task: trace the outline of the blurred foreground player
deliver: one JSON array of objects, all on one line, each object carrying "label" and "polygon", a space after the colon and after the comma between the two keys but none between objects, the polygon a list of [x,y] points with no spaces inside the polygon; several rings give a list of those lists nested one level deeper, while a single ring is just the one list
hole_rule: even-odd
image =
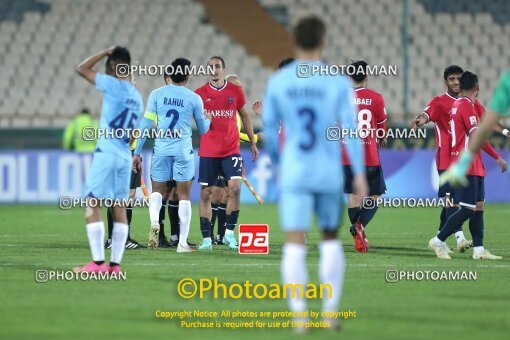
[{"label": "blurred foreground player", "polygon": [[[165,138],[156,138],[151,164],[152,191],[149,210],[151,225],[148,241],[148,248],[157,248],[159,243],[159,218],[163,196],[167,191],[167,181],[172,179],[176,181],[179,200],[180,237],[176,252],[192,252],[193,250],[187,242],[192,212],[190,197],[190,190],[195,171],[192,138],[191,120],[194,119],[200,134],[205,134],[209,130],[210,120],[204,117],[203,103],[200,97],[185,87],[189,77],[189,67],[192,63],[184,58],[177,58],[171,64],[174,70],[182,70],[171,74],[165,74],[165,79],[169,84],[153,91],[148,98],[146,111],[140,125],[142,132],[152,127],[153,122],[157,122],[157,129],[165,132]],[[140,154],[146,139],[140,136],[133,158],[133,168],[136,172],[141,170],[141,161]]]},{"label": "blurred foreground player", "polygon": [[[342,178],[340,142],[328,141],[325,135],[327,128],[339,124],[348,129],[356,129],[352,90],[350,81],[344,77],[313,74],[306,78],[300,78],[297,74],[298,68],[307,63],[309,69],[314,65],[325,65],[321,60],[326,38],[326,30],[324,22],[313,16],[303,18],[297,22],[293,33],[296,46],[296,60],[280,70],[271,77],[267,86],[263,107],[263,119],[265,131],[266,147],[274,165],[278,166],[279,190],[279,211],[281,226],[285,234],[281,267],[282,280],[284,284],[299,284],[304,287],[308,283],[305,238],[311,224],[314,213],[318,214],[318,220],[322,233],[319,270],[321,283],[332,285],[332,296],[325,296],[323,302],[323,312],[337,312],[343,284],[345,263],[342,245],[338,238],[338,231],[342,210]],[[352,161],[352,167],[354,175],[354,192],[363,195],[367,194],[367,185],[363,163],[363,150],[359,139],[353,139],[346,142],[346,148]],[[306,312],[307,303],[303,296],[289,297],[289,307],[292,312]],[[279,152],[278,133],[280,122],[285,128],[286,134],[283,149]],[[332,328],[338,328],[337,320],[326,319]],[[296,318],[297,322],[306,322],[308,319]],[[295,331],[305,331],[304,325]]]},{"label": "blurred foreground player", "polygon": [[[363,140],[365,155],[365,166],[369,188],[369,196],[373,202],[369,202],[363,196],[357,195],[353,192],[353,174],[349,159],[345,153],[342,153],[342,158],[345,182],[344,185],[344,193],[348,194],[349,203],[348,210],[348,215],[351,223],[350,232],[354,239],[355,243],[355,248],[357,252],[366,252],[369,247],[368,241],[365,234],[365,228],[375,215],[377,208],[377,198],[387,191],[384,179],[378,151],[378,142],[381,146],[385,146],[386,123],[387,117],[384,102],[382,95],[370,89],[366,88],[367,80],[367,70],[368,64],[364,61],[356,61],[351,64],[359,71],[364,70],[350,76],[353,83],[355,96],[354,100],[354,104],[357,108],[356,115],[357,128]],[[369,207],[367,203],[373,203]],[[381,137],[380,141],[377,137]]]},{"label": "blurred foreground player", "polygon": [[[140,115],[143,111],[143,104],[142,97],[131,80],[129,74],[116,74],[117,65],[130,65],[131,59],[129,51],[122,47],[112,47],[88,58],[77,66],[77,73],[96,86],[97,90],[103,92],[102,109],[99,128],[116,132],[134,128]],[[109,199],[126,201],[129,196],[129,187],[131,163],[131,153],[129,143],[129,138],[110,138],[100,137],[98,141],[92,164],[88,175],[86,187],[86,196],[89,203],[93,199]],[[111,259],[109,267],[105,265],[104,236],[104,224],[102,217],[100,205],[92,205],[85,208],[86,225],[88,238],[92,255],[92,261],[80,268],[75,268],[75,271],[120,273],[120,264],[122,259],[129,230],[125,208],[121,206],[112,206],[113,223]],[[96,73],[92,68],[106,56],[106,74]]]},{"label": "blurred foreground player", "polygon": [[[429,248],[433,250],[439,259],[451,259],[448,254],[448,250],[444,242],[453,233],[457,226],[461,225],[470,218],[477,217],[476,221],[468,225],[473,238],[473,259],[501,259],[501,257],[491,254],[483,245],[484,234],[483,215],[483,202],[485,197],[484,182],[485,171],[481,157],[481,151],[477,152],[474,162],[467,173],[468,186],[454,189],[454,202],[461,207],[449,217],[437,235],[429,241]],[[457,160],[462,150],[466,147],[468,138],[478,128],[479,116],[475,108],[475,102],[479,91],[478,76],[466,70],[461,76],[460,81],[461,97],[455,101],[451,111],[450,129],[451,133],[451,161]]]}]

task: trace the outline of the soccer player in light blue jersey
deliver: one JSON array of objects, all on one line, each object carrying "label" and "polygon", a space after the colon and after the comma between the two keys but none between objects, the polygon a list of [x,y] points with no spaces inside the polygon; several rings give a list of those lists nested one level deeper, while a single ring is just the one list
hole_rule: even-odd
[{"label": "soccer player in light blue jersey", "polygon": [[[262,113],[265,130],[266,146],[274,165],[278,166],[279,208],[281,226],[285,234],[281,268],[283,284],[297,284],[306,287],[308,278],[305,258],[306,254],[305,237],[310,228],[314,213],[318,214],[318,221],[322,234],[320,253],[319,273],[322,284],[329,285],[331,291],[325,294],[323,301],[323,312],[337,312],[342,289],[345,266],[343,248],[337,236],[343,210],[342,194],[343,188],[340,142],[327,140],[328,128],[340,125],[345,129],[356,129],[352,84],[345,76],[320,75],[303,72],[303,67],[311,70],[313,65],[323,64],[321,57],[325,42],[325,24],[319,19],[311,15],[298,21],[293,31],[296,48],[296,60],[284,67],[271,77],[267,86]],[[352,161],[354,192],[363,195],[367,194],[363,150],[359,139],[346,140],[346,148]],[[308,309],[305,297],[288,293],[291,312],[304,312]],[[286,138],[280,151],[278,144],[278,130],[281,122]],[[297,318],[299,330],[305,330],[304,323],[307,319]],[[325,318],[331,327],[338,328],[336,320]]]},{"label": "soccer player in light blue jersey", "polygon": [[[137,120],[143,111],[143,103],[142,96],[131,81],[129,72],[117,73],[119,66],[123,67],[126,72],[129,68],[131,59],[129,51],[123,47],[112,47],[88,58],[78,65],[76,70],[78,74],[97,87],[95,88],[103,93],[101,118],[99,128],[111,132],[115,132],[116,138],[108,138],[108,134],[98,139],[91,167],[87,178],[85,194],[87,198],[87,205],[85,212],[87,233],[92,255],[92,261],[80,268],[75,268],[76,271],[119,273],[128,233],[128,227],[125,207],[120,204],[116,204],[110,208],[113,215],[114,222],[112,236],[111,259],[109,267],[105,265],[104,238],[105,231],[101,211],[101,206],[91,202],[98,200],[102,202],[106,199],[118,200],[122,202],[127,200],[129,196],[131,165],[130,139],[127,132],[137,124]],[[99,61],[107,56],[106,65],[106,74],[96,72],[92,69]]]},{"label": "soccer player in light blue jersey", "polygon": [[[190,252],[194,250],[187,243],[192,211],[190,200],[190,189],[194,175],[194,155],[192,143],[192,136],[191,121],[193,117],[200,135],[206,133],[210,125],[210,116],[205,117],[202,99],[195,93],[185,87],[189,77],[190,61],[183,58],[178,58],[171,63],[174,73],[165,75],[165,81],[168,85],[155,90],[149,96],[145,113],[140,125],[142,132],[149,130],[155,121],[157,126],[156,132],[160,134],[155,140],[155,144],[151,164],[152,193],[150,197],[150,206],[149,210],[151,225],[148,243],[148,247],[154,249],[158,247],[159,217],[162,204],[162,196],[166,197],[167,181],[172,179],[176,181],[179,200],[178,214],[180,221],[180,234],[177,252]],[[146,139],[143,135],[138,141],[133,158],[133,171],[141,171],[141,161],[140,154]]]}]

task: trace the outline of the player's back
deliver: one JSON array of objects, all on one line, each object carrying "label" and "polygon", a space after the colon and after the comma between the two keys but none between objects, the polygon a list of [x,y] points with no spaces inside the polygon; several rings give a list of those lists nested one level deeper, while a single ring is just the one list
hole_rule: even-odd
[{"label": "player's back", "polygon": [[[303,189],[315,192],[334,192],[341,189],[340,146],[339,141],[329,141],[326,137],[326,132],[329,127],[337,126],[341,119],[340,115],[342,102],[348,101],[352,109],[352,91],[350,82],[345,77],[316,75],[306,78],[297,77],[296,70],[297,62],[293,62],[274,75],[268,84],[267,95],[264,106],[269,105],[269,116],[276,112],[286,132],[285,142],[281,151],[280,174],[280,185],[282,189]],[[354,111],[349,112],[353,121]]]},{"label": "player's back", "polygon": [[[479,116],[477,111],[477,107],[468,97],[463,97],[458,99],[454,102],[450,113],[451,149],[451,162],[456,161],[459,157],[462,151],[466,149],[468,144],[468,140],[471,133],[476,129],[479,122]],[[481,150],[475,154],[470,170],[468,171],[468,175],[485,176],[485,168],[484,168],[481,156]]]},{"label": "player's back", "polygon": [[149,97],[147,111],[149,111],[157,116],[157,127],[158,131],[164,138],[155,138],[154,152],[163,156],[175,156],[183,154],[189,154],[192,149],[192,134],[191,121],[195,112],[202,110],[201,100],[199,96],[192,91],[183,86],[171,85],[164,86],[153,91]]},{"label": "player's back", "polygon": [[433,98],[428,104],[423,112],[428,116],[430,121],[434,122],[435,128],[436,150],[436,165],[438,170],[445,170],[449,167],[450,163],[450,111],[456,99],[448,93],[444,93]]},{"label": "player's back", "polygon": [[[132,129],[136,126],[137,122],[143,111],[143,102],[141,94],[131,82],[119,79],[109,75],[98,73],[96,75],[96,88],[103,92],[102,109],[99,127],[104,130],[123,130]],[[131,159],[131,155],[129,141],[130,141],[129,134],[125,134],[120,138],[106,138],[102,136],[98,139],[96,150],[103,152],[112,153],[124,158]]]},{"label": "player's back", "polygon": [[[357,130],[364,131],[362,130],[370,131],[363,139],[365,154],[365,166],[376,166],[380,165],[377,143],[377,136],[382,135],[375,130],[382,128],[385,128],[385,123],[387,119],[384,101],[382,95],[375,91],[364,87],[354,89],[354,104],[357,108],[356,113]],[[343,165],[349,165],[349,160],[346,152],[342,152]]]}]

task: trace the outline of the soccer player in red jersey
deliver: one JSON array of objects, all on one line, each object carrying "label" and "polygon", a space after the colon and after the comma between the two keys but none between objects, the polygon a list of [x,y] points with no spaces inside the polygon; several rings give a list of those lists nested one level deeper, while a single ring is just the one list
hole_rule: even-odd
[{"label": "soccer player in red jersey", "polygon": [[[211,229],[211,236],[213,245],[217,244],[222,245],[224,244],[223,240],[226,228],[225,224],[226,218],[226,208],[228,201],[228,190],[225,186],[224,178],[220,176],[215,183],[212,188],[211,204],[212,208]],[[238,86],[242,87],[243,85],[241,81],[237,75],[226,75],[225,80]],[[241,124],[241,119],[238,115],[239,140],[243,142],[250,142],[250,141],[246,133],[241,132],[242,122]],[[263,133],[259,131],[255,136],[256,143],[261,143],[263,140]],[[214,237],[214,225],[217,218],[218,222],[218,231],[216,240]],[[261,115],[258,113],[254,110],[257,115]]]},{"label": "soccer player in red jersey", "polygon": [[[447,88],[447,92],[432,99],[422,113],[412,121],[412,127],[417,128],[429,122],[433,122],[435,126],[436,154],[436,165],[439,176],[450,166],[450,128],[449,124],[450,118],[449,113],[455,101],[460,93],[460,83],[459,78],[463,72],[462,68],[456,65],[450,65],[444,71],[444,83]],[[456,211],[458,207],[453,206],[451,197],[454,190],[449,184],[439,186],[438,196],[445,199],[445,206],[442,210],[440,216],[440,222],[438,230],[441,230],[448,217]],[[472,241],[466,240],[460,224],[455,230],[455,236],[457,243],[457,249],[462,252],[471,247]],[[489,144],[485,144],[484,149],[490,156],[496,160],[500,167],[506,166],[505,162]],[[481,104],[475,98],[475,109],[481,116],[485,110]],[[499,130],[504,131],[503,127],[500,126]]]},{"label": "soccer player in red jersey", "polygon": [[[484,183],[485,170],[481,156],[481,151],[477,151],[467,176],[468,186],[454,189],[454,202],[461,207],[449,217],[437,235],[429,241],[429,248],[435,251],[438,258],[445,259],[450,259],[445,241],[447,237],[451,235],[458,226],[471,218],[469,226],[473,239],[473,259],[502,259],[492,254],[484,248],[483,243],[484,232],[483,219]],[[456,161],[467,146],[469,137],[478,126],[480,118],[475,106],[476,98],[479,91],[478,76],[466,70],[459,78],[461,97],[455,101],[450,112],[451,148],[451,161]]]},{"label": "soccer player in red jersey", "polygon": [[204,109],[212,115],[211,125],[209,131],[201,136],[199,150],[200,161],[199,170],[199,181],[201,185],[200,208],[200,224],[203,240],[199,250],[212,250],[211,227],[211,200],[212,188],[220,173],[227,182],[229,194],[226,212],[226,227],[224,241],[232,249],[238,248],[234,235],[234,230],[239,214],[241,182],[242,178],[242,159],[240,154],[239,137],[239,132],[236,113],[238,112],[249,139],[253,160],[258,157],[258,151],[251,121],[249,117],[244,94],[242,88],[225,80],[225,63],[222,57],[213,55],[208,62],[208,66],[213,66],[214,72],[207,83],[195,91],[202,99],[204,103]]},{"label": "soccer player in red jersey", "polygon": [[342,160],[345,180],[344,187],[344,192],[349,195],[349,203],[348,214],[351,224],[350,231],[355,241],[355,249],[359,252],[366,252],[368,249],[368,241],[364,232],[365,228],[374,216],[377,210],[377,198],[387,191],[378,152],[378,143],[385,145],[386,123],[387,117],[384,102],[382,95],[370,89],[366,88],[367,78],[366,72],[368,64],[364,61],[357,61],[351,64],[358,70],[362,71],[350,76],[353,82],[355,95],[354,104],[357,105],[357,116],[358,130],[367,134],[363,141],[365,153],[365,162],[367,178],[369,186],[369,197],[365,198],[359,195],[354,194],[352,186],[353,178],[353,173],[351,168],[349,159],[346,152],[342,152]]}]

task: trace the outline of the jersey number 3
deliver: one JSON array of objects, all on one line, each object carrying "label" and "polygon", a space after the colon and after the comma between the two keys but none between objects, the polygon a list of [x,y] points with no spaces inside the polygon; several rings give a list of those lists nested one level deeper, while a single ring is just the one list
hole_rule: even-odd
[{"label": "jersey number 3", "polygon": [[299,146],[301,150],[306,151],[310,151],[314,146],[316,142],[317,137],[314,129],[314,125],[316,118],[316,112],[309,108],[303,108],[299,110],[298,114],[301,119],[305,121],[304,126],[306,133],[306,140],[300,142]]}]

